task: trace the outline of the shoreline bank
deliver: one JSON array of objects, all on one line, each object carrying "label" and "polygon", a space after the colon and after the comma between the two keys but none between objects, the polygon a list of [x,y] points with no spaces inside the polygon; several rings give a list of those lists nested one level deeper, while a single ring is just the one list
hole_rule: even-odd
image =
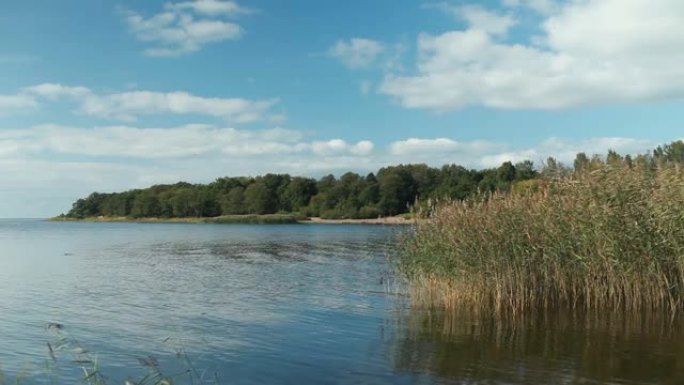
[{"label": "shoreline bank", "polygon": [[168,223],[191,224],[353,224],[376,225],[410,225],[416,222],[414,219],[409,219],[399,216],[365,219],[325,219],[317,217],[307,217],[305,218],[294,215],[280,214],[271,214],[267,215],[236,215],[202,218],[161,218],[157,217],[143,218],[119,217],[106,217],[102,216],[81,218],[59,217],[48,218],[47,221],[62,222],[82,222],[105,223]]}]

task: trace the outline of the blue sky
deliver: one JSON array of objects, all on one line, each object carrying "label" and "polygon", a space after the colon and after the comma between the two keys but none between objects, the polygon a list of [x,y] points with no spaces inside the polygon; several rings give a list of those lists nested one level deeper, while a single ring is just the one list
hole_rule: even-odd
[{"label": "blue sky", "polygon": [[0,217],[44,217],[67,211],[74,200],[93,191],[117,191],[176,181],[208,182],[220,176],[284,172],[315,177],[347,171],[368,172],[389,164],[418,162],[436,165],[456,163],[476,168],[495,166],[506,160],[542,160],[551,155],[569,163],[576,152],[603,153],[610,148],[624,153],[642,152],[656,145],[682,138],[684,83],[684,2],[677,0],[574,0],[404,1],[388,0],[354,1],[183,0],[171,1],[40,0],[7,1],[0,4]]}]

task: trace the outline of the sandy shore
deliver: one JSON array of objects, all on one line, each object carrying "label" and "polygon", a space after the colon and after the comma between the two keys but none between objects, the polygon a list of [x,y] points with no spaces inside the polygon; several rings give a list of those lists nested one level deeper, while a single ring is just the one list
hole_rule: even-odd
[{"label": "sandy shore", "polygon": [[317,217],[312,217],[306,220],[300,221],[300,223],[319,224],[363,224],[386,225],[408,225],[412,224],[416,221],[412,219],[406,219],[403,217],[396,216],[392,217],[387,217],[367,219],[324,219]]}]

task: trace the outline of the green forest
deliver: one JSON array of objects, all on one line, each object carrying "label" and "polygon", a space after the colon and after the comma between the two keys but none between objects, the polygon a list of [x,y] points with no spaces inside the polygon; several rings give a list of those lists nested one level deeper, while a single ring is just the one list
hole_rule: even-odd
[{"label": "green forest", "polygon": [[364,176],[350,171],[338,177],[329,175],[316,179],[285,174],[270,174],[254,177],[221,177],[208,184],[193,184],[182,182],[116,193],[92,193],[88,197],[77,200],[65,217],[78,219],[92,217],[167,218],[209,218],[230,215],[289,213],[307,217],[320,217],[330,219],[355,219],[397,215],[409,212],[417,202],[462,200],[476,194],[523,188],[530,185],[529,181],[551,174],[557,174],[580,168],[594,160],[656,163],[660,159],[680,162],[684,160],[684,142],[678,141],[657,148],[634,159],[609,151],[606,157],[597,155],[590,157],[583,153],[578,153],[572,166],[561,164],[551,157],[538,167],[530,160],[517,163],[506,162],[496,168],[477,170],[451,164],[437,168],[422,164],[411,164],[386,167]]}]

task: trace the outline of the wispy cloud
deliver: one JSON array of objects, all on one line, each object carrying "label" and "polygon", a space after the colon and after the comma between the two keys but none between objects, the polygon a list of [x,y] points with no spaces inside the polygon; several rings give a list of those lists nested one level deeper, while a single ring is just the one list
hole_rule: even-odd
[{"label": "wispy cloud", "polygon": [[149,17],[145,17],[135,11],[129,10],[124,11],[125,20],[130,31],[141,41],[153,44],[153,46],[144,50],[145,55],[160,57],[169,57],[182,55],[198,51],[208,44],[229,40],[238,40],[243,34],[243,28],[233,21],[228,20],[225,18],[252,12],[233,1],[209,0],[196,0],[177,3],[167,3],[162,12]]},{"label": "wispy cloud", "polygon": [[367,68],[375,64],[381,55],[388,49],[383,43],[375,40],[363,38],[353,38],[348,40],[338,40],[328,51],[329,55],[339,60],[346,66],[353,69]]},{"label": "wispy cloud", "polygon": [[[98,117],[126,121],[135,121],[139,116],[168,114],[181,115],[201,115],[224,119],[231,122],[244,123],[272,119],[282,121],[282,116],[269,113],[272,107],[278,103],[278,99],[258,100],[252,100],[241,98],[202,97],[185,92],[160,92],[140,90],[112,93],[99,94],[86,87],[67,86],[54,83],[45,83],[38,85],[24,88],[20,93],[14,96],[8,96],[5,104],[11,107],[10,102],[36,107],[41,100],[49,101],[62,100],[71,101],[77,105],[76,112],[81,114]],[[2,97],[0,97],[0,111],[3,105]]]},{"label": "wispy cloud", "polygon": [[441,11],[457,19],[466,21],[471,29],[483,31],[495,35],[505,35],[513,26],[517,24],[517,20],[510,14],[500,14],[486,9],[479,5],[456,5],[446,2],[430,3],[423,6],[426,8],[433,8]]},{"label": "wispy cloud", "polygon": [[19,112],[31,109],[37,108],[38,104],[36,100],[32,97],[28,95],[0,95],[0,115],[2,115]]},{"label": "wispy cloud", "polygon": [[333,139],[326,141],[305,141],[303,132],[279,128],[256,130],[242,130],[230,127],[220,127],[203,124],[191,124],[177,127],[155,128],[146,128],[130,126],[74,127],[55,125],[43,125],[22,129],[0,131],[0,157],[33,156],[48,153],[53,153],[97,157],[110,157],[148,159],[178,159],[190,157],[201,157],[206,159],[214,157],[268,157],[272,160],[284,155],[349,156],[363,156],[372,154],[374,147],[372,142],[365,140],[353,144],[341,139]]},{"label": "wispy cloud", "polygon": [[181,12],[190,10],[198,14],[210,16],[233,16],[241,14],[246,14],[254,12],[252,9],[241,6],[236,1],[212,0],[196,0],[192,1],[189,1],[177,3],[167,3],[164,7],[167,11]]},{"label": "wispy cloud", "polygon": [[543,14],[549,14],[557,10],[560,5],[558,0],[502,0],[502,4],[507,7],[516,8],[522,8],[520,7],[528,8],[538,13]]}]

